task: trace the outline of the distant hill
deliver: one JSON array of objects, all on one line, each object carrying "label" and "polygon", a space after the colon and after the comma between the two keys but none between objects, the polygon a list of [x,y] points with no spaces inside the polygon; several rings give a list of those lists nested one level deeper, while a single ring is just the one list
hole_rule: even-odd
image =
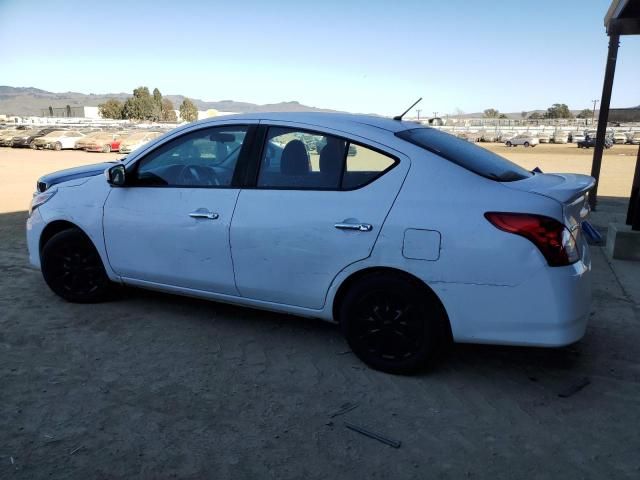
[{"label": "distant hill", "polygon": [[[0,114],[28,116],[32,115],[36,116],[41,114],[41,110],[49,107],[82,106],[97,106],[111,98],[123,101],[133,95],[127,93],[87,94],[75,92],[67,92],[55,93],[31,87],[22,87],[0,86]],[[301,104],[296,101],[292,101],[261,105],[245,102],[237,102],[232,100],[212,101],[205,101],[189,97],[199,110],[215,109],[220,111],[249,113],[254,112],[303,112],[320,111],[329,112],[333,110],[313,107]],[[174,103],[176,110],[186,97],[182,95],[163,95]]]}]

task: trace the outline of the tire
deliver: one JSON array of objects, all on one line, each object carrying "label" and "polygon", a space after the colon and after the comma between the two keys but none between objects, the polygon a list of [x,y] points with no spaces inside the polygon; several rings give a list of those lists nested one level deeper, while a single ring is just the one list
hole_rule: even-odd
[{"label": "tire", "polygon": [[89,238],[77,228],[71,228],[57,233],[47,241],[41,253],[41,266],[44,280],[52,291],[69,302],[78,303],[96,303],[107,299],[111,293],[112,285],[106,274],[102,261],[97,251]]},{"label": "tire", "polygon": [[56,142],[54,145],[54,150],[56,151],[60,151],[62,148],[62,146],[60,142]]},{"label": "tire", "polygon": [[443,308],[438,300],[427,294],[417,282],[398,274],[380,273],[366,276],[349,288],[339,307],[338,316],[343,333],[354,354],[370,367],[387,373],[404,374],[412,373],[428,365],[448,342],[446,336],[448,321]]},{"label": "tire", "polygon": [[513,144],[509,141],[507,141],[506,144],[507,147],[511,147],[512,145]]},{"label": "tire", "polygon": [[529,142],[524,142],[523,146],[526,148],[530,146]]},{"label": "tire", "polygon": [[36,144],[32,141],[29,145],[30,148],[36,150],[37,150],[37,148]]},{"label": "tire", "polygon": [[111,151],[111,146],[109,144],[105,144],[102,149],[102,152],[105,153],[110,153]]}]

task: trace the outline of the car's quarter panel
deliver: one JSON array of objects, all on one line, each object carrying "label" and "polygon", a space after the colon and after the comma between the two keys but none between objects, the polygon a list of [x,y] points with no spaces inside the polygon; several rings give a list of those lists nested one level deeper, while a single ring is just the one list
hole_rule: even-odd
[{"label": "car's quarter panel", "polygon": [[[366,186],[350,191],[322,191],[257,188],[243,189],[239,196],[231,227],[231,248],[238,290],[243,297],[258,300],[315,309],[322,309],[330,283],[340,271],[350,264],[369,256],[409,168],[409,159],[400,153],[375,142],[365,143],[400,160],[393,168]],[[366,223],[372,226],[371,231],[343,230],[335,227],[341,223]],[[320,133],[334,134],[337,132],[315,128]],[[314,129],[312,125],[304,125],[305,129]],[[280,125],[295,128],[299,125]]]},{"label": "car's quarter panel", "polygon": [[[237,294],[229,250],[229,227],[239,190],[234,188],[192,188],[114,187],[108,197],[104,208],[104,233],[109,263],[115,272],[126,282],[127,278],[226,294]],[[216,219],[194,218],[189,215],[199,209],[206,209],[218,215]]]}]

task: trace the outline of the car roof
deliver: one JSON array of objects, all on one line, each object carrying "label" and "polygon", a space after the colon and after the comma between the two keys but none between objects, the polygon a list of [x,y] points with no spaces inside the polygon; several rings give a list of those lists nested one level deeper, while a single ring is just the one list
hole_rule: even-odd
[{"label": "car roof", "polygon": [[365,115],[329,112],[261,112],[223,116],[199,121],[199,124],[215,123],[226,120],[275,121],[291,122],[355,133],[372,127],[388,131],[393,133],[409,129],[424,127],[424,125],[415,122],[399,121],[388,118],[371,115]]}]

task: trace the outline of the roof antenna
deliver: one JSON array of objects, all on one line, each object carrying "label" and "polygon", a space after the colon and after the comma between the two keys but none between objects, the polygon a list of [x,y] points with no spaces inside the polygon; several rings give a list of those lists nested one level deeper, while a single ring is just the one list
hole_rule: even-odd
[{"label": "roof antenna", "polygon": [[400,115],[393,117],[393,120],[400,121],[402,121],[402,117],[407,114],[410,110],[422,100],[422,97],[421,97],[415,102],[406,110]]}]

